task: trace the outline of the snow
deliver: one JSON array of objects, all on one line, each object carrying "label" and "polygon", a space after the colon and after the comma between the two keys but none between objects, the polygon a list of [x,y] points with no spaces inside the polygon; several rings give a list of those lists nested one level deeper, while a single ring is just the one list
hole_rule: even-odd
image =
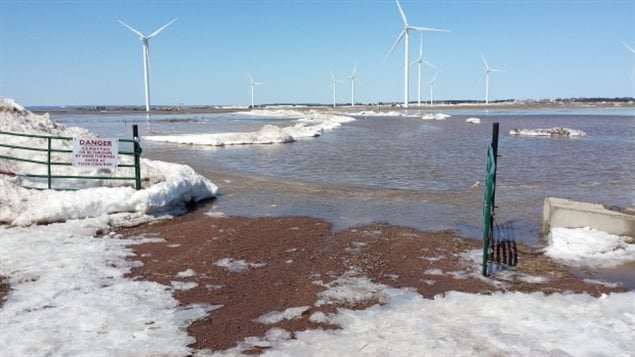
[{"label": "snow", "polygon": [[263,324],[274,324],[284,320],[290,320],[299,318],[304,313],[309,310],[310,306],[303,306],[297,307],[288,308],[283,311],[273,311],[265,314],[259,317],[256,321]]},{"label": "snow", "polygon": [[372,111],[347,112],[347,115],[355,116],[370,117],[399,117],[416,118],[420,118],[426,120],[442,120],[447,119],[451,115],[440,113],[427,113],[422,115],[409,113],[402,111],[374,111],[370,110]]},{"label": "snow", "polygon": [[0,313],[0,355],[12,356],[33,355],[148,355],[155,354],[184,355],[190,350],[186,346],[194,341],[184,330],[189,321],[206,316],[206,308],[201,306],[179,307],[178,303],[162,285],[144,281],[135,281],[123,277],[135,264],[125,259],[133,254],[127,245],[141,243],[148,239],[126,240],[115,237],[94,238],[98,230],[107,229],[108,216],[26,228],[0,228],[0,275],[7,277],[12,289]]},{"label": "snow", "polygon": [[71,219],[78,219],[108,214],[124,212],[150,214],[158,214],[170,209],[182,209],[189,201],[198,201],[214,196],[218,190],[216,186],[187,166],[142,159],[142,177],[149,176],[148,181],[157,183],[136,192],[132,187],[96,187],[75,191],[31,190],[20,187],[5,177],[0,177],[0,195],[2,202],[0,209],[0,223],[23,226],[60,222]]},{"label": "snow", "polygon": [[480,124],[481,122],[480,118],[472,117],[466,119],[466,123],[471,124]]},{"label": "snow", "polygon": [[547,238],[549,243],[545,250],[545,254],[554,259],[562,261],[569,265],[580,267],[611,267],[635,260],[635,240],[631,237],[619,236],[588,228],[568,228],[554,227],[551,231]]},{"label": "snow", "polygon": [[[214,196],[217,190],[216,186],[186,166],[142,159],[143,190],[136,191],[129,187],[95,187],[74,191],[30,190],[18,186],[24,181],[19,177],[0,176],[0,222],[12,226],[0,226],[0,275],[9,281],[11,289],[0,312],[0,355],[14,356],[23,355],[188,355],[192,350],[187,346],[195,340],[187,335],[186,328],[192,321],[206,316],[211,308],[197,305],[183,307],[171,296],[171,290],[157,283],[132,280],[124,277],[137,263],[126,260],[133,253],[128,245],[157,240],[150,238],[125,239],[113,233],[98,238],[102,233],[117,227],[156,219],[183,207],[186,203]],[[34,115],[10,99],[0,98],[0,130],[5,131],[67,136],[80,135],[95,136],[82,128],[67,128],[51,121],[47,115]],[[2,170],[31,171],[32,165],[15,161],[1,160]],[[2,136],[3,142],[26,146],[31,145],[27,138]],[[95,170],[82,169],[80,173],[89,174]]]},{"label": "snow", "polygon": [[500,355],[537,356],[564,355],[587,356],[595,355],[610,356],[627,356],[632,354],[634,321],[633,306],[634,293],[614,294],[597,299],[585,294],[577,295],[554,294],[547,296],[540,293],[496,293],[492,295],[480,295],[452,292],[429,299],[406,289],[387,289],[386,293],[390,296],[388,303],[359,311],[340,309],[337,314],[329,316],[328,321],[340,325],[342,330],[311,330],[295,332],[293,340],[281,332],[267,336],[263,342],[271,346],[271,350],[265,350],[262,356],[299,356],[303,355],[320,356],[413,356],[436,355],[447,356]]},{"label": "snow", "polygon": [[428,114],[424,114],[421,118],[421,119],[426,120],[444,120],[450,117],[450,115],[441,113],[430,113]]},{"label": "snow", "polygon": [[[326,288],[317,298],[315,305],[343,304],[350,305],[366,301],[382,303],[363,310],[340,308],[334,313],[314,312],[310,320],[341,326],[339,330],[311,330],[291,332],[272,327],[263,337],[248,337],[228,351],[196,351],[189,347],[195,340],[185,330],[192,321],[210,316],[221,306],[200,305],[180,306],[172,295],[175,290],[193,288],[195,283],[186,281],[197,273],[190,269],[178,272],[170,286],[125,277],[130,270],[141,263],[129,260],[134,254],[129,246],[161,239],[141,236],[126,239],[112,231],[120,226],[164,217],[190,201],[213,196],[217,187],[185,166],[143,159],[144,187],[139,192],[127,187],[96,187],[70,192],[28,190],[18,186],[19,178],[0,177],[0,221],[8,225],[0,226],[0,275],[9,282],[11,289],[0,312],[0,356],[45,355],[136,356],[237,355],[252,346],[266,347],[264,356],[453,355],[577,355],[630,356],[635,349],[635,292],[615,293],[596,298],[586,294],[498,293],[486,295],[451,292],[428,299],[409,289],[396,289],[372,281],[353,269],[332,282],[315,281]],[[623,262],[634,254],[628,239],[589,230],[565,230],[553,229],[546,254],[574,265],[592,262],[592,266],[605,266]],[[0,98],[0,129],[10,131],[21,131],[67,135],[84,130],[67,128],[27,111],[12,100]],[[268,323],[296,318],[311,309],[307,305],[263,314],[259,320]],[[428,271],[435,274],[454,275],[462,278],[478,276],[478,251],[469,251],[463,257],[474,264],[464,272]],[[224,258],[215,263],[223,268],[262,268],[263,263]],[[508,276],[540,283],[541,277],[521,275]],[[13,164],[14,171],[23,170],[29,165]],[[206,284],[207,289],[219,289],[220,285]]]},{"label": "snow", "polygon": [[346,113],[349,115],[355,116],[370,117],[419,117],[413,114],[408,114],[402,111],[375,111],[369,110],[371,111],[349,112]]},{"label": "snow", "polygon": [[196,275],[195,271],[192,269],[186,269],[185,271],[179,272],[177,273],[177,277],[185,278],[186,277],[192,277]]},{"label": "snow", "polygon": [[294,142],[301,138],[308,138],[320,136],[326,131],[340,127],[343,123],[354,121],[351,117],[311,111],[304,112],[291,110],[254,110],[249,112],[239,112],[244,115],[267,117],[296,118],[296,123],[282,128],[278,126],[269,124],[265,125],[255,132],[236,132],[171,135],[160,135],[144,136],[145,140],[182,144],[216,146],[269,144]]},{"label": "snow", "polygon": [[382,284],[376,284],[366,277],[360,276],[358,272],[354,271],[349,271],[342,276],[330,283],[324,284],[321,280],[314,283],[320,285],[327,287],[328,289],[318,294],[318,300],[315,305],[319,306],[337,303],[340,304],[354,305],[361,302],[376,299],[380,301],[385,301],[384,291],[386,286]]},{"label": "snow", "polygon": [[[141,177],[144,189],[136,191],[130,187],[116,187],[122,184],[118,181],[106,182],[110,187],[93,187],[76,191],[29,190],[20,185],[37,186],[37,183],[27,178],[0,176],[0,223],[23,226],[35,224],[43,224],[123,212],[134,213],[138,216],[151,214],[156,215],[170,211],[182,209],[189,201],[198,201],[215,196],[218,187],[187,166],[141,158]],[[37,115],[29,112],[11,100],[4,99],[0,101],[0,131],[37,134],[71,136],[78,134],[85,136],[96,136],[82,128],[69,128],[51,121],[47,115]],[[0,160],[0,169],[9,171],[33,173],[46,169],[46,165],[35,165],[30,163],[10,160]],[[2,136],[2,140],[8,144],[26,146],[33,145],[33,140],[42,140],[15,136]],[[66,170],[64,174],[83,175],[96,175],[100,170],[60,166]],[[46,153],[28,152],[29,158],[36,160],[45,160]],[[20,157],[24,155],[24,150],[20,154],[13,148],[4,153],[9,156]],[[57,148],[71,149],[71,141],[59,141]],[[94,186],[106,183],[96,180],[89,183]],[[118,170],[111,175],[127,175]],[[80,188],[87,183],[76,183]],[[58,161],[70,161],[66,158]]]},{"label": "snow", "polygon": [[214,264],[227,270],[231,272],[243,272],[251,268],[261,268],[267,264],[260,262],[250,263],[243,260],[226,257],[218,260]]},{"label": "snow", "polygon": [[539,136],[562,137],[584,137],[588,134],[582,131],[573,129],[558,127],[542,129],[511,129],[509,134],[513,136]]}]

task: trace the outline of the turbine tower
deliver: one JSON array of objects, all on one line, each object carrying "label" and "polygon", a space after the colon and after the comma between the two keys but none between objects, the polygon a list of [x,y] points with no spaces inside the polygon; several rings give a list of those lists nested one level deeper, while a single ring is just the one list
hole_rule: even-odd
[{"label": "turbine tower", "polygon": [[357,63],[356,61],[353,69],[353,73],[349,76],[343,79],[343,81],[350,80],[351,80],[351,107],[355,107],[355,89],[356,73]]},{"label": "turbine tower", "polygon": [[333,91],[333,106],[335,109],[336,105],[336,87],[337,83],[342,83],[342,80],[337,80],[334,75],[331,69],[330,71],[331,78],[332,80],[331,84]]},{"label": "turbine tower", "polygon": [[[410,66],[414,66],[416,63],[418,66],[418,80],[417,84],[418,92],[418,105],[420,108],[421,104],[421,90],[422,85],[421,81],[422,77],[422,64],[425,64],[434,69],[438,71],[439,71],[439,69],[435,67],[435,66],[428,62],[423,59],[423,34],[421,34],[420,45],[419,55],[418,59],[413,62]],[[425,84],[430,83],[428,82],[426,83],[422,83]]]},{"label": "turbine tower", "polygon": [[490,67],[489,66],[482,52],[481,54],[485,67],[485,71],[484,75],[485,79],[485,104],[488,105],[489,101],[489,77],[491,73],[496,72],[504,72],[504,70],[495,69]]},{"label": "turbine tower", "polygon": [[438,72],[437,70],[434,75],[432,80],[428,82],[422,83],[425,85],[429,84],[430,86],[430,106],[434,105],[433,104],[433,90],[436,86],[436,79]]},{"label": "turbine tower", "polygon": [[254,108],[254,89],[256,85],[260,85],[265,84],[260,82],[255,82],[252,77],[250,73],[248,73],[249,79],[250,79],[251,95],[251,108]]},{"label": "turbine tower", "polygon": [[402,38],[404,39],[404,46],[405,50],[404,55],[404,107],[407,108],[409,103],[409,68],[410,64],[409,61],[409,31],[421,32],[428,31],[445,32],[449,32],[448,30],[420,27],[410,26],[408,23],[407,18],[398,0],[395,1],[397,5],[403,22],[403,27],[404,27],[386,56],[388,58]]},{"label": "turbine tower", "polygon": [[138,31],[120,20],[119,21],[122,25],[126,27],[134,33],[138,35],[143,44],[144,77],[145,95],[145,100],[146,112],[150,112],[150,104],[149,71],[149,45],[148,40],[156,35],[162,31],[178,19],[174,19],[147,36]]},{"label": "turbine tower", "polygon": [[[631,77],[633,84],[633,97],[635,97],[635,64],[634,62]],[[623,41],[621,41],[622,43],[629,51],[635,55],[635,50]]]}]

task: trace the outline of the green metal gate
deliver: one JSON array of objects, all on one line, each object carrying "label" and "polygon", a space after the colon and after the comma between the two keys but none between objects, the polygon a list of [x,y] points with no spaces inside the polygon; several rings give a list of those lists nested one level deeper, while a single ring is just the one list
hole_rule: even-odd
[{"label": "green metal gate", "polygon": [[[56,136],[8,132],[0,131],[0,139],[3,136],[11,136],[24,137],[38,139],[45,139],[46,145],[41,144],[42,140],[35,140],[40,146],[36,145],[32,146],[12,145],[0,140],[0,147],[15,149],[25,154],[18,157],[0,154],[0,159],[31,163],[46,166],[46,174],[29,173],[8,171],[0,167],[0,174],[25,177],[30,178],[39,178],[46,179],[48,189],[62,189],[53,187],[53,180],[58,179],[113,180],[134,181],[134,186],[136,190],[141,190],[140,155],[142,151],[139,143],[137,126],[133,125],[133,139],[118,139],[119,143],[129,146],[129,150],[119,150],[118,155],[135,157],[133,163],[125,164],[118,164],[117,167],[126,168],[134,168],[134,174],[130,176],[94,175],[70,175],[54,174],[52,168],[58,166],[72,166],[71,157],[72,150],[64,148],[55,148],[54,142],[62,141],[72,141],[73,137]],[[38,159],[28,158],[30,152],[37,152],[46,153],[46,160]],[[53,153],[68,154],[68,161],[55,161],[52,157]],[[28,188],[43,189],[46,187],[29,187]],[[75,188],[62,188],[66,190]]]}]

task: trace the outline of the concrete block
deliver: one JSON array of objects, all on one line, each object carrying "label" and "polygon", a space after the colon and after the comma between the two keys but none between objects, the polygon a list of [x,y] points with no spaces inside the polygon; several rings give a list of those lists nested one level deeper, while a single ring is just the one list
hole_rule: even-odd
[{"label": "concrete block", "polygon": [[635,209],[631,208],[627,208],[620,211],[607,208],[600,204],[581,202],[561,198],[547,197],[544,202],[540,233],[543,236],[548,234],[552,227],[579,228],[586,227],[617,235],[635,237]]}]

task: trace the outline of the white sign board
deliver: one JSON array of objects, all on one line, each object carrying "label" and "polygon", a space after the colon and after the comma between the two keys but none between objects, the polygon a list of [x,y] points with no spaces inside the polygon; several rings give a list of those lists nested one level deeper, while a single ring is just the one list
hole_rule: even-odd
[{"label": "white sign board", "polygon": [[116,169],[118,164],[118,139],[102,138],[93,138],[75,137],[73,140],[73,160],[72,165],[77,167],[94,168],[101,168]]}]

